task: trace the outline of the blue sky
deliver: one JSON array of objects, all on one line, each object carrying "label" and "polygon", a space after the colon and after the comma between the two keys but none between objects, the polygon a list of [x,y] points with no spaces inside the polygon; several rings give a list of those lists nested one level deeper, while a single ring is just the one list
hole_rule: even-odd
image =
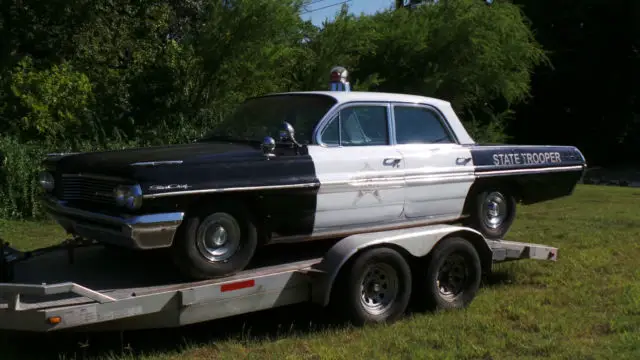
[{"label": "blue sky", "polygon": [[[302,14],[302,18],[306,20],[310,19],[315,25],[320,26],[325,19],[332,20],[341,7],[341,5],[333,6],[315,11],[312,10],[343,2],[345,0],[312,0],[312,5],[309,6],[310,13]],[[395,4],[394,0],[352,0],[348,3],[350,11],[358,15],[362,13],[371,14],[377,11],[386,9]]]}]

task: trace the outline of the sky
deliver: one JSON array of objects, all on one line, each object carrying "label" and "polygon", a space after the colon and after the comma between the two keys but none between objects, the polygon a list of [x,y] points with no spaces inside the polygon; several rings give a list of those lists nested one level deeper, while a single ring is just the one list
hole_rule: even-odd
[{"label": "sky", "polygon": [[[308,7],[310,12],[301,15],[303,19],[308,20],[310,19],[315,25],[320,26],[325,19],[332,20],[341,7],[341,5],[332,6],[331,5],[342,3],[345,0],[312,0],[311,5]],[[390,7],[395,3],[394,0],[351,0],[348,4],[350,12],[358,15],[362,13],[372,14],[377,11],[384,10]],[[326,6],[330,6],[326,8],[320,9]]]}]

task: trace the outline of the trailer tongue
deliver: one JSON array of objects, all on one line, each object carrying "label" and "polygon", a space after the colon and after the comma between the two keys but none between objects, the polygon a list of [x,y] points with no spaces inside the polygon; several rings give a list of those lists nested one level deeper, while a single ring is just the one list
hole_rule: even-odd
[{"label": "trailer tongue", "polygon": [[254,267],[229,277],[207,281],[187,282],[181,280],[171,268],[151,255],[147,257],[120,255],[83,241],[68,241],[58,246],[22,253],[3,243],[0,269],[3,281],[0,285],[0,329],[44,332],[62,330],[122,330],[173,327],[298,303],[308,302],[323,306],[332,305],[355,323],[394,321],[404,313],[410,298],[417,297],[419,302],[433,308],[463,308],[471,302],[479,287],[481,273],[489,271],[492,263],[522,259],[557,260],[557,249],[549,246],[516,242],[488,240],[472,229],[450,225],[435,225],[417,228],[353,235],[323,247],[319,245],[291,249],[295,256],[288,257],[279,252],[256,259]]}]

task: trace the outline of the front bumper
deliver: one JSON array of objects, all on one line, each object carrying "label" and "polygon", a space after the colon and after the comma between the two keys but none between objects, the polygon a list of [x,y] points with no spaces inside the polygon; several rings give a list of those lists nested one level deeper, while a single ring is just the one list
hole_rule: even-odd
[{"label": "front bumper", "polygon": [[67,205],[66,201],[61,201],[51,197],[44,197],[43,204],[48,214],[69,233],[84,238],[98,241],[104,243],[137,249],[150,249],[163,248],[171,246],[178,228],[183,221],[184,213],[180,212],[160,213],[144,215],[110,215],[78,209]]}]

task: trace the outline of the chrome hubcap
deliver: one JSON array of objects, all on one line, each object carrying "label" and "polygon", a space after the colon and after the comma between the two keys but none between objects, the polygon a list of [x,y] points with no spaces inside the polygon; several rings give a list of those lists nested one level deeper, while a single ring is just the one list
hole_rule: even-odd
[{"label": "chrome hubcap", "polygon": [[217,262],[224,261],[231,257],[237,250],[239,246],[239,241],[233,237],[228,236],[227,229],[214,221],[203,223],[198,231],[196,244],[200,254],[212,262]]},{"label": "chrome hubcap", "polygon": [[463,290],[468,280],[468,269],[464,257],[458,254],[451,254],[445,261],[438,271],[437,278],[437,284],[440,294],[446,297],[455,297]]},{"label": "chrome hubcap", "polygon": [[395,270],[390,266],[386,264],[375,264],[369,266],[364,273],[361,283],[361,303],[365,311],[371,314],[376,315],[383,313],[393,304],[398,292],[398,276]]},{"label": "chrome hubcap", "polygon": [[485,199],[483,206],[483,220],[486,226],[490,228],[495,229],[502,225],[507,215],[507,205],[506,201],[504,197],[501,193],[497,192],[491,192]]}]

